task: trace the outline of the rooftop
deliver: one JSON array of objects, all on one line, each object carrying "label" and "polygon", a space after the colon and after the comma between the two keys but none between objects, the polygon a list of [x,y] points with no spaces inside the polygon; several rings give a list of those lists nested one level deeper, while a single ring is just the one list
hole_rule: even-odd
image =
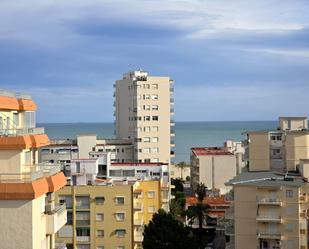
[{"label": "rooftop", "polygon": [[197,156],[201,156],[216,155],[233,155],[232,153],[227,151],[225,148],[221,147],[193,147],[195,148],[191,148],[192,152]]},{"label": "rooftop", "polygon": [[141,163],[111,163],[111,166],[157,166],[168,165],[168,163],[153,163],[155,162],[150,163],[152,162],[148,163],[143,162]]},{"label": "rooftop", "polygon": [[[226,201],[224,196],[219,196],[221,197],[205,197],[203,201],[203,204],[212,206],[215,205],[229,205],[229,202]],[[195,197],[186,197],[186,204],[189,205],[193,205],[197,204],[197,198]]]},{"label": "rooftop", "polygon": [[303,178],[299,175],[295,174],[286,174],[274,172],[269,172],[265,171],[267,172],[246,172],[234,177],[234,178],[230,180],[225,184],[229,186],[234,185],[256,186],[259,187],[278,187],[283,186],[300,187],[306,183]]}]

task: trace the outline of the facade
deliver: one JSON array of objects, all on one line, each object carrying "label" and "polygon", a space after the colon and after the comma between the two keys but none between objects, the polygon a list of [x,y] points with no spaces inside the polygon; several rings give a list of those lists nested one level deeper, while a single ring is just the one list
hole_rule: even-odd
[{"label": "facade", "polygon": [[1,248],[12,249],[53,249],[55,248],[62,249],[66,248],[65,243],[55,243],[55,235],[60,228],[66,223],[67,219],[66,207],[55,205],[55,192],[62,188],[66,183],[66,178],[60,170],[60,166],[55,164],[38,164],[38,151],[40,147],[48,145],[49,141],[48,137],[44,132],[44,128],[36,128],[35,115],[36,105],[32,100],[30,96],[2,91],[0,93],[0,206],[0,228]]},{"label": "facade", "polygon": [[279,121],[280,126],[277,130],[271,131],[265,131],[247,132],[247,139],[245,143],[247,147],[246,150],[249,171],[277,171],[279,172],[294,171],[299,163],[301,159],[309,158],[309,133],[307,127],[308,122],[306,118],[290,118],[292,117],[287,118],[281,117]]},{"label": "facade", "polygon": [[221,194],[227,193],[231,188],[225,184],[228,180],[236,176],[237,170],[236,157],[233,153],[229,152],[224,148],[216,147],[204,147],[200,148],[191,148],[191,184],[193,188],[200,183],[204,183],[206,187],[210,190],[215,191],[219,190]]},{"label": "facade", "polygon": [[247,161],[248,172],[243,173],[228,181],[227,185],[233,187],[233,191],[225,196],[233,199],[233,204],[232,211],[227,214],[233,213],[227,235],[231,235],[231,239],[230,248],[258,248],[262,249],[277,248],[283,249],[296,248],[304,249],[308,247],[308,201],[308,191],[309,187],[308,180],[309,172],[308,123],[306,118],[302,117],[281,117],[279,120],[279,126],[277,130],[271,131],[247,132],[247,140],[243,142],[246,146],[245,158]]},{"label": "facade", "polygon": [[68,212],[68,222],[57,234],[57,241],[67,240],[67,249],[103,249],[101,248],[129,249],[133,248],[133,187],[129,185],[124,185],[120,186],[114,185],[113,186],[96,184],[91,186],[83,185],[67,186],[58,192],[56,198],[57,202],[66,204]]},{"label": "facade", "polygon": [[173,86],[174,81],[167,77],[160,77],[150,76],[146,71],[133,71],[125,74],[121,80],[117,80],[115,84],[115,130],[117,138],[124,139],[129,139],[134,146],[134,162],[160,162],[170,164],[171,159],[174,155],[174,151],[170,148],[174,146],[173,137],[175,134],[173,128],[174,123],[171,117],[174,113]]}]

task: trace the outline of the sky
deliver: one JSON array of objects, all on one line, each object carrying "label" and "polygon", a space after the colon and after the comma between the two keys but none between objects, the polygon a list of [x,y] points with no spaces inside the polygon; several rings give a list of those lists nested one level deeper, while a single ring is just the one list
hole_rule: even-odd
[{"label": "sky", "polygon": [[175,80],[175,121],[211,121],[276,120],[278,116],[309,116],[309,0],[303,0],[151,0],[88,0],[0,0],[0,88],[31,94],[38,105],[37,122],[113,122],[113,82],[122,78],[123,73],[141,68],[153,75],[169,76]]}]

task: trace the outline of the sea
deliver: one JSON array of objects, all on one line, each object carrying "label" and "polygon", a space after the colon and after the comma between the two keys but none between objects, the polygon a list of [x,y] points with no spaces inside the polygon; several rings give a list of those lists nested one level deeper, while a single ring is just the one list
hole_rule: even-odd
[{"label": "sea", "polygon": [[[182,161],[189,162],[190,158],[190,148],[194,147],[213,146],[222,146],[225,141],[229,139],[237,141],[241,141],[245,138],[244,133],[247,131],[252,131],[276,129],[278,125],[278,121],[225,121],[223,122],[176,122],[174,127],[175,133],[174,142],[175,140],[175,156],[174,160],[176,163]],[[50,139],[58,139],[75,138],[79,134],[97,134],[97,138],[114,138],[114,128],[113,123],[42,123],[37,125],[40,127],[45,127],[45,131],[49,135]]]}]

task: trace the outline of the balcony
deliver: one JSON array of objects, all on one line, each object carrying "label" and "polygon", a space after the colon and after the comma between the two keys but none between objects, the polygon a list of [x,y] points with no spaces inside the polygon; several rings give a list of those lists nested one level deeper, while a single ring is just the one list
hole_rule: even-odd
[{"label": "balcony", "polygon": [[174,98],[170,98],[170,103],[173,104],[174,104]]},{"label": "balcony", "polygon": [[54,234],[58,232],[67,222],[67,217],[66,206],[64,205],[59,205],[61,206],[57,206],[51,211],[45,212],[47,216],[47,224],[46,233],[49,234]]},{"label": "balcony", "polygon": [[257,235],[259,239],[269,239],[278,240],[282,240],[282,234],[279,232],[271,231],[268,231],[264,232],[258,232]]},{"label": "balcony", "polygon": [[45,134],[45,132],[44,128],[40,128],[42,127],[38,128],[31,128],[13,129],[0,129],[0,136],[15,136],[32,135]]},{"label": "balcony", "polygon": [[308,196],[304,195],[299,197],[299,201],[300,203],[304,203],[307,202],[307,197]]},{"label": "balcony", "polygon": [[89,226],[90,226],[90,220],[76,220],[76,226],[82,227]]},{"label": "balcony", "polygon": [[54,248],[55,249],[67,249],[66,245],[66,241],[61,241],[63,242],[56,242]]},{"label": "balcony", "polygon": [[143,242],[143,236],[141,235],[134,235],[134,242]]},{"label": "balcony", "polygon": [[256,217],[256,220],[259,222],[263,222],[263,223],[267,222],[282,223],[282,219],[281,216],[268,216],[260,215]]},{"label": "balcony", "polygon": [[279,198],[273,197],[264,197],[260,198],[257,198],[257,204],[260,205],[276,205],[281,206],[282,204],[281,200]]},{"label": "balcony", "polygon": [[173,126],[175,126],[175,120],[171,119],[170,121],[170,125]]},{"label": "balcony", "polygon": [[134,219],[134,226],[142,226],[144,223],[143,219]]},{"label": "balcony", "polygon": [[170,87],[170,93],[174,93],[174,87]]},{"label": "balcony", "polygon": [[175,113],[174,108],[170,108],[170,112],[172,116],[174,113]]},{"label": "balcony", "polygon": [[77,236],[76,239],[78,242],[90,242],[90,236]]},{"label": "balcony", "polygon": [[134,203],[134,210],[137,211],[143,211],[143,203]]},{"label": "balcony", "polygon": [[175,130],[174,129],[170,129],[170,134],[171,136],[175,136]]},{"label": "balcony", "polygon": [[31,165],[24,165],[22,166],[23,170],[23,172],[17,173],[1,173],[0,176],[0,182],[3,183],[24,183],[31,182],[40,178],[54,175],[61,171],[61,167],[59,164],[41,163],[43,164]]}]

